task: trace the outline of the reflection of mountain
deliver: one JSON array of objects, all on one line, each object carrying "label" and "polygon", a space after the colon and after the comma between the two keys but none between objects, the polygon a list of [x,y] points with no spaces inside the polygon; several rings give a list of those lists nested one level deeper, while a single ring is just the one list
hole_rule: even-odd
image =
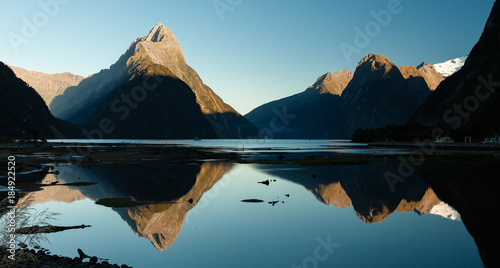
[{"label": "reflection of mountain", "polygon": [[[372,163],[365,166],[338,166],[303,168],[304,169],[290,171],[286,169],[279,169],[267,171],[273,175],[301,184],[314,194],[319,201],[328,205],[332,204],[338,207],[345,208],[352,205],[356,213],[361,220],[369,224],[383,221],[395,211],[404,212],[415,212],[421,215],[430,213],[435,206],[441,203],[431,188],[419,177],[411,177],[397,186],[395,192],[391,191],[384,176],[386,170],[397,170],[397,163]],[[313,178],[311,174],[317,175]]]},{"label": "reflection of mountain", "polygon": [[130,197],[137,201],[154,202],[156,204],[132,208],[114,209],[127,223],[138,236],[149,239],[156,248],[160,251],[167,249],[175,240],[180,232],[188,211],[193,208],[207,191],[232,167],[228,164],[204,162],[201,166],[188,164],[157,166],[116,166],[87,168],[70,166],[58,166],[59,175],[47,175],[43,182],[48,184],[56,180],[63,182],[94,182],[98,184],[84,187],[52,186],[33,194],[33,203],[40,203],[52,201],[72,202],[87,198],[94,200],[103,198]]},{"label": "reflection of mountain", "polygon": [[[54,201],[70,203],[88,198],[82,192],[78,187],[74,187],[61,185],[46,187],[41,191],[34,192],[23,197],[19,199],[20,204],[28,198],[31,198],[31,203],[36,204]],[[49,184],[55,181],[59,181],[60,185],[66,183],[64,180],[58,179],[52,174],[48,174],[42,181],[41,183],[45,184]]]},{"label": "reflection of mountain", "polygon": [[163,251],[171,246],[181,231],[186,215],[198,202],[206,191],[213,187],[231,167],[229,164],[221,164],[203,163],[201,169],[196,177],[196,182],[189,192],[175,201],[177,203],[169,204],[157,204],[133,208],[123,209],[117,210],[122,217],[131,227],[138,236],[149,239],[159,251]]},{"label": "reflection of mountain", "polygon": [[319,201],[324,203],[327,205],[333,205],[342,208],[346,208],[352,205],[352,201],[351,200],[343,188],[340,182],[334,182],[328,185],[322,184],[318,185],[318,187],[314,189],[309,189],[316,197]]},{"label": "reflection of mountain", "polygon": [[[460,214],[460,216],[465,226],[475,241],[485,267],[500,267],[500,246],[498,242],[500,239],[500,232],[498,232],[498,224],[500,221],[500,200],[498,197],[498,189],[500,189],[500,183],[498,176],[500,169],[498,163],[494,162],[479,161],[475,163],[439,162],[429,163],[422,166],[421,173],[425,180],[435,191],[438,197],[455,208]],[[436,170],[439,170],[440,175],[439,179],[435,179]]]}]

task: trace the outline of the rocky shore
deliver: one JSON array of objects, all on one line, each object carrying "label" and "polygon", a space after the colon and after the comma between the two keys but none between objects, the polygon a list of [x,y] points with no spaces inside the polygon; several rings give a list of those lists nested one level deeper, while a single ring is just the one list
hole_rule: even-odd
[{"label": "rocky shore", "polygon": [[[28,251],[25,253],[27,257],[22,259],[18,258],[15,263],[0,262],[0,267],[19,268],[26,268],[30,267],[39,268],[53,268],[57,267],[70,268],[76,267],[95,268],[126,268],[131,267],[124,264],[120,265],[116,264],[111,264],[106,261],[99,261],[97,257],[84,258],[83,260],[77,257],[73,258],[60,256],[56,255],[47,254],[45,249],[30,249],[29,252],[36,258],[37,262],[27,256]],[[0,247],[0,256],[6,256],[8,252],[5,247]]]}]

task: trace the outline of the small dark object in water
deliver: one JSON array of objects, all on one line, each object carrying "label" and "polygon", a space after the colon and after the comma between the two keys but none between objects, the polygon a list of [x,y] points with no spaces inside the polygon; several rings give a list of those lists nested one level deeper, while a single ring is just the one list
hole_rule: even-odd
[{"label": "small dark object in water", "polygon": [[272,206],[276,206],[274,205],[280,202],[278,201],[271,201],[267,203],[272,204]]},{"label": "small dark object in water", "polygon": [[77,250],[79,255],[79,259],[81,260],[85,258],[90,258],[90,256],[86,255],[82,250],[78,248]]},{"label": "small dark object in water", "polygon": [[283,160],[285,157],[284,156],[280,154],[278,157],[279,160]]},{"label": "small dark object in water", "polygon": [[192,198],[187,201],[192,204],[194,201]]},{"label": "small dark object in water", "polygon": [[312,174],[312,177],[315,178],[316,178],[316,174]]},{"label": "small dark object in water", "polygon": [[290,197],[290,194],[285,194],[286,197]]},{"label": "small dark object in water", "polygon": [[270,182],[271,181],[268,180],[260,182],[257,183],[263,184],[267,186],[269,186]]},{"label": "small dark object in water", "polygon": [[248,203],[262,203],[265,201],[258,199],[244,199],[246,200],[242,200],[241,202]]},{"label": "small dark object in water", "polygon": [[51,183],[51,185],[55,185],[55,184],[59,183],[59,181],[55,181]]},{"label": "small dark object in water", "polygon": [[53,233],[74,229],[82,229],[87,228],[92,226],[88,225],[85,225],[83,224],[79,226],[68,226],[70,227],[62,226],[54,226],[50,225],[48,226],[37,226],[37,225],[29,227],[24,227],[16,230],[17,235],[18,234],[28,234],[49,233]]}]

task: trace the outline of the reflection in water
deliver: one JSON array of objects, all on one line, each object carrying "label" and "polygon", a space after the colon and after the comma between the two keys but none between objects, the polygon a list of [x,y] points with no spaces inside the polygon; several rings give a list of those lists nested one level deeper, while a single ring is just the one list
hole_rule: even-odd
[{"label": "reflection in water", "polygon": [[[160,251],[164,251],[173,243],[180,232],[188,211],[197,205],[203,194],[207,191],[231,169],[231,164],[205,162],[199,166],[190,164],[159,167],[149,167],[145,170],[143,166],[129,167],[105,167],[85,168],[68,166],[59,168],[60,175],[48,174],[43,182],[49,184],[57,179],[62,183],[81,181],[97,182],[99,184],[86,187],[57,186],[47,187],[33,195],[33,204],[51,201],[60,201],[68,203],[87,198],[94,200],[112,197],[130,197],[138,201],[153,201],[158,203],[138,207],[113,209],[124,219],[137,236],[148,239]],[[267,173],[302,185],[322,203],[342,208],[353,206],[356,214],[364,222],[368,224],[382,222],[395,211],[402,212],[415,212],[421,215],[432,213],[455,220],[460,216],[455,210],[439,199],[431,188],[418,176],[412,177],[397,187],[395,193],[391,191],[383,174],[386,169],[394,168],[391,163],[372,163],[362,168],[356,165],[346,166],[330,166],[302,168],[266,166],[257,166]]]},{"label": "reflection in water", "polygon": [[[485,161],[469,162],[457,164],[456,163],[443,161],[444,162],[433,162],[425,164],[420,170],[422,175],[430,186],[433,187],[438,195],[443,201],[448,203],[460,212],[464,223],[470,234],[473,236],[484,264],[487,267],[500,267],[500,250],[498,224],[500,221],[500,200],[498,197],[498,191],[500,188],[500,182],[499,177],[500,171],[500,167],[497,162],[491,161]],[[439,169],[440,179],[434,178],[435,171]]]},{"label": "reflection in water", "polygon": [[265,171],[275,176],[301,184],[317,198],[320,202],[342,208],[353,206],[355,212],[362,221],[368,224],[382,222],[395,211],[402,212],[415,212],[421,215],[432,213],[451,219],[458,219],[459,215],[453,208],[442,202],[420,176],[412,176],[402,183],[392,193],[384,176],[385,171],[396,168],[394,163],[371,163],[364,166],[355,165],[300,168],[275,168],[269,169],[265,166],[259,166]]},{"label": "reflection in water", "polygon": [[[20,199],[20,203],[24,202],[27,198],[31,198],[31,203],[36,204],[48,202],[53,201],[57,201],[66,203],[70,203],[88,198],[81,192],[80,188],[61,185],[62,186],[56,186],[46,187],[41,191],[34,192],[21,198]],[[43,184],[49,184],[54,181],[59,180],[61,184],[67,183],[62,178],[58,179],[52,174],[47,174],[45,178],[40,182]]]},{"label": "reflection in water", "polygon": [[68,166],[58,167],[59,175],[48,174],[42,182],[46,184],[58,180],[62,183],[82,181],[99,183],[86,187],[75,187],[62,185],[45,187],[43,191],[35,192],[32,196],[34,204],[52,201],[58,201],[68,203],[84,199],[97,200],[102,198],[131,197],[135,200],[146,202],[150,201],[156,204],[129,208],[118,208],[114,209],[127,223],[137,236],[148,239],[160,251],[167,249],[175,240],[180,232],[188,211],[197,205],[203,194],[211,188],[231,168],[231,164],[204,162],[201,166],[188,164],[182,165],[155,167],[134,166],[122,167],[101,167],[87,168]]},{"label": "reflection in water", "polygon": [[196,176],[196,181],[191,190],[181,197],[173,201],[178,202],[173,204],[155,204],[151,205],[125,209],[115,209],[129,225],[139,237],[148,238],[159,251],[163,251],[169,247],[175,241],[181,230],[188,211],[197,205],[203,194],[211,188],[231,167],[231,165],[225,164],[221,164],[203,163],[198,174]]},{"label": "reflection in water", "polygon": [[[277,195],[262,197],[259,192],[281,188],[280,178],[287,181],[291,185],[300,185],[306,188],[319,202],[341,208],[347,208],[352,206],[359,219],[368,224],[382,222],[395,212],[415,212],[420,215],[435,214],[454,220],[461,218],[478,243],[483,260],[499,249],[480,231],[481,226],[489,226],[492,232],[492,226],[480,224],[487,222],[482,203],[475,201],[484,185],[478,185],[474,191],[467,192],[471,185],[463,183],[466,179],[453,172],[455,164],[446,169],[446,165],[434,166],[428,163],[419,168],[415,174],[404,182],[397,185],[395,192],[391,191],[383,174],[388,170],[397,170],[397,163],[388,162],[363,165],[347,165],[308,167],[268,165],[245,166],[254,171],[243,174],[253,180],[248,188],[238,188],[236,180],[226,190],[235,196],[230,202],[214,202],[212,208],[233,213],[235,218],[246,216],[249,223],[267,212],[276,213],[276,218],[265,218],[271,223],[286,215],[281,212],[290,209],[299,217],[308,213],[305,210],[313,207],[311,203],[320,204],[312,198],[310,203],[307,198],[295,199],[299,192],[294,192],[286,198],[287,202],[282,206],[271,207],[267,204],[261,205],[240,203],[246,198],[262,198],[269,201]],[[172,244],[178,238],[189,211],[203,203],[199,202],[203,195],[209,190],[228,172],[234,168],[232,164],[206,162],[200,165],[184,164],[157,166],[103,166],[90,168],[67,166],[56,167],[61,172],[57,175],[48,174],[44,181],[48,183],[58,180],[62,183],[81,182],[94,182],[98,184],[84,187],[58,186],[47,187],[33,195],[35,204],[56,200],[68,203],[83,199],[98,200],[102,198],[130,197],[138,201],[155,202],[152,204],[139,207],[113,209],[137,236],[148,239],[159,252],[171,247],[166,253],[177,248]],[[303,224],[308,221],[299,221],[302,223],[284,222],[275,232]],[[316,223],[299,227],[306,234]],[[280,190],[279,195],[284,198],[293,188]],[[490,193],[483,196],[493,205],[499,202],[492,199]],[[275,180],[279,181],[266,186],[258,182]],[[337,239],[344,244],[341,250],[349,248],[346,240]],[[298,206],[300,202],[307,203],[302,209],[288,206]],[[214,219],[221,226],[228,220]],[[359,227],[352,227],[355,232],[365,231]],[[245,241],[245,244],[259,243],[259,241]],[[394,229],[382,234],[390,236]],[[296,232],[287,235],[300,237]],[[325,211],[325,215],[338,209]],[[449,178],[459,178],[458,183]],[[352,235],[352,240],[360,239]],[[302,190],[307,197],[311,195]],[[478,176],[488,177],[484,173]],[[448,205],[457,208],[458,212]],[[463,170],[463,174],[471,173]],[[250,236],[258,235],[251,232]],[[241,215],[236,215],[244,209]],[[352,226],[351,222],[345,226]],[[336,228],[343,228],[341,224]],[[399,241],[404,244],[408,241]]]}]

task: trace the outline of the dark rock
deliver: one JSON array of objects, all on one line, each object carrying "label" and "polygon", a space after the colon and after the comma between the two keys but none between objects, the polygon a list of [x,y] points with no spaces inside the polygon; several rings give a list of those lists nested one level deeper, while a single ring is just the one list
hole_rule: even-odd
[{"label": "dark rock", "polygon": [[269,186],[270,182],[269,180],[265,180],[267,181],[262,181],[257,183],[263,184],[267,186]]},{"label": "dark rock", "polygon": [[90,258],[89,263],[92,264],[96,264],[98,260],[99,259],[95,256],[94,256]]},{"label": "dark rock", "polygon": [[262,203],[265,201],[258,199],[244,199],[246,200],[242,200],[241,202],[248,203]]}]

